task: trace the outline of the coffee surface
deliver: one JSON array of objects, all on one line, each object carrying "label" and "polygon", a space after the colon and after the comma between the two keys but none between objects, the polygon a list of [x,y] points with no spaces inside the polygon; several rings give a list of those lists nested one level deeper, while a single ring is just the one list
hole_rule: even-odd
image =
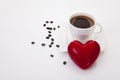
[{"label": "coffee surface", "polygon": [[88,28],[94,25],[94,21],[90,18],[85,16],[75,16],[77,17],[73,17],[70,22],[72,22],[70,23],[76,27],[81,28]]}]

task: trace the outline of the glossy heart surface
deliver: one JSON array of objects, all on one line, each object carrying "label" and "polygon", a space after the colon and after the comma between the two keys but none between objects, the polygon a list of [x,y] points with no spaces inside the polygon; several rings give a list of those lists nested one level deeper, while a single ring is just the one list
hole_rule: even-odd
[{"label": "glossy heart surface", "polygon": [[80,68],[85,69],[89,68],[96,60],[98,57],[100,53],[100,47],[98,43],[96,41],[90,40],[84,44],[76,40],[72,42],[68,45],[68,53],[70,57],[76,65],[78,65]]}]

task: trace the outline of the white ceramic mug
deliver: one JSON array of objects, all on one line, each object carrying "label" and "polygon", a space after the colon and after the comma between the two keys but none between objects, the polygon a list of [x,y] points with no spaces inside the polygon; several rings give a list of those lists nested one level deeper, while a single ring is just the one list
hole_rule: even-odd
[{"label": "white ceramic mug", "polygon": [[[94,17],[87,13],[85,13],[79,12],[81,13],[76,13],[70,16],[69,21],[69,27],[71,35],[75,38],[74,39],[78,40],[84,43],[88,40],[89,40],[89,39],[93,33],[95,35],[102,32],[102,28],[101,25],[96,22]],[[91,27],[87,28],[79,28],[75,26],[70,22],[73,17],[75,17],[76,16],[85,16],[93,20],[94,22],[94,23]],[[99,29],[96,33],[95,31],[95,28],[98,27],[99,27]]]}]

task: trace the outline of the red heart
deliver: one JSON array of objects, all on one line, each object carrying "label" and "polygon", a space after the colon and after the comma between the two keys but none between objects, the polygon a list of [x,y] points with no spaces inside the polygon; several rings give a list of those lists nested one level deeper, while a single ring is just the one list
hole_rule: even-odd
[{"label": "red heart", "polygon": [[68,51],[69,55],[75,64],[76,64],[83,69],[87,69],[88,68],[95,62],[98,57],[100,52],[100,48],[99,44],[95,41],[91,40],[86,43],[87,44],[82,44],[82,43],[76,40],[72,42],[71,42],[68,47]]}]

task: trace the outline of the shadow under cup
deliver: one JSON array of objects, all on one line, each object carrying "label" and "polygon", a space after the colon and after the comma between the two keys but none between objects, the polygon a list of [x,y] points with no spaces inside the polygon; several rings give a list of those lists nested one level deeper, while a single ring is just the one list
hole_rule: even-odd
[{"label": "shadow under cup", "polygon": [[84,43],[85,42],[86,42],[93,33],[95,28],[95,24],[96,24],[94,19],[91,15],[84,13],[77,13],[73,15],[72,15],[69,20],[69,26],[70,32],[72,35],[74,40],[78,40]]}]

